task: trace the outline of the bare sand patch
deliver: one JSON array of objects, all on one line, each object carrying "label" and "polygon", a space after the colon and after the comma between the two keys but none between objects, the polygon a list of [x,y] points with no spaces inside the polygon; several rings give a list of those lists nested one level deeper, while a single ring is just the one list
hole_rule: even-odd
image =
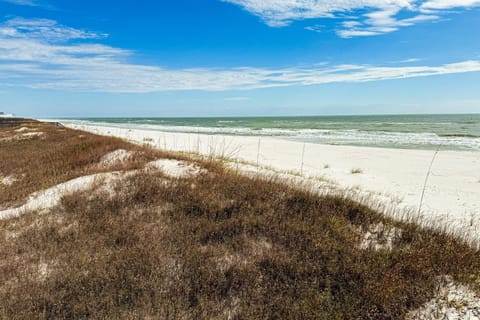
[{"label": "bare sand patch", "polygon": [[46,210],[53,208],[59,204],[63,196],[70,194],[87,190],[93,187],[97,184],[111,184],[121,178],[123,174],[120,172],[111,172],[107,173],[102,173],[85,176],[74,179],[39,192],[33,193],[29,198],[25,204],[21,206],[0,211],[0,220],[7,219],[20,216],[28,212]]},{"label": "bare sand patch", "polygon": [[4,177],[0,176],[0,184],[2,184],[6,186],[10,186],[18,180],[15,175],[9,175]]},{"label": "bare sand patch", "polygon": [[20,128],[15,130],[15,132],[20,132],[18,133],[22,132],[25,132],[30,130],[30,128],[26,127],[22,127]]},{"label": "bare sand patch", "polygon": [[20,141],[32,139],[37,137],[41,137],[45,135],[45,133],[43,132],[28,132],[24,133],[20,133],[12,136],[5,137],[0,139],[0,142],[5,142]]},{"label": "bare sand patch", "polygon": [[153,161],[147,164],[146,167],[148,169],[153,169],[160,170],[168,176],[174,178],[185,178],[195,176],[206,171],[195,164],[189,162],[172,159],[158,159],[160,160]]},{"label": "bare sand patch", "polygon": [[135,153],[132,151],[127,150],[123,149],[119,149],[108,153],[101,158],[100,163],[101,166],[110,166],[124,163],[128,161],[133,157]]},{"label": "bare sand patch", "polygon": [[28,133],[24,133],[19,136],[21,140],[22,138],[26,139],[25,138],[27,139],[35,137],[40,137],[44,135],[44,132],[26,132]]},{"label": "bare sand patch", "polygon": [[441,279],[441,284],[437,296],[420,308],[409,313],[406,318],[408,320],[418,319],[431,320],[456,319],[461,319],[476,320],[480,319],[480,298],[476,293],[466,286],[455,282],[453,279],[447,276]]}]

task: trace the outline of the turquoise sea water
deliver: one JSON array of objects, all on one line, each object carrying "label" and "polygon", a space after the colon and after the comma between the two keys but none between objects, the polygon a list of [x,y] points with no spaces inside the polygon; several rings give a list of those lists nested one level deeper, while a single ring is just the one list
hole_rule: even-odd
[{"label": "turquoise sea water", "polygon": [[323,116],[301,117],[268,117],[212,118],[101,118],[63,119],[64,122],[114,126],[128,128],[138,128],[172,132],[178,132],[256,136],[270,136],[299,141],[327,144],[398,148],[425,149],[463,150],[480,151],[480,114],[461,115],[384,115],[362,116]]}]

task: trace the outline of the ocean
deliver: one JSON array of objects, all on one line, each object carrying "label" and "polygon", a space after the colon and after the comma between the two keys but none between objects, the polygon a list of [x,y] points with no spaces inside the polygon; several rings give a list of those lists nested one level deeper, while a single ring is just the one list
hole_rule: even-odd
[{"label": "ocean", "polygon": [[480,114],[458,114],[456,115],[382,115],[348,116],[312,116],[290,117],[229,117],[207,118],[90,118],[62,119],[63,122],[94,125],[106,125],[125,128],[135,128],[174,132],[252,136],[266,136],[311,143],[389,148],[428,149],[480,151]]}]

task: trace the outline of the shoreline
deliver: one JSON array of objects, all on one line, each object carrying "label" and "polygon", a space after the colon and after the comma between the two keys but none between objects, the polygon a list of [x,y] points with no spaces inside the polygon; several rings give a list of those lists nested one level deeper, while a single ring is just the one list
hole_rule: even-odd
[{"label": "shoreline", "polygon": [[[267,137],[230,136],[164,132],[155,130],[132,129],[104,126],[81,125],[62,123],[66,127],[103,135],[117,137],[136,142],[149,144],[170,151],[195,153],[227,159],[235,163],[241,162],[270,168],[278,172],[293,172],[304,177],[315,177],[329,181],[334,181],[340,188],[358,190],[372,194],[383,202],[390,201],[389,207],[394,206],[410,213],[417,213],[429,167],[436,151],[429,150],[395,149],[349,146],[338,146],[304,143]],[[471,229],[480,225],[480,152],[468,151],[439,151],[432,166],[426,187],[421,212],[421,216],[436,223],[441,222],[460,231],[467,227]]]},{"label": "shoreline", "polygon": [[196,134],[259,137],[270,137],[304,143],[396,149],[470,151],[480,151],[480,114],[478,115],[413,115],[335,116],[328,120],[324,117],[319,116],[305,117],[242,117],[174,118],[141,117],[125,118],[93,118],[63,119],[58,121],[74,124],[115,127],[128,129],[155,130],[163,132]]}]

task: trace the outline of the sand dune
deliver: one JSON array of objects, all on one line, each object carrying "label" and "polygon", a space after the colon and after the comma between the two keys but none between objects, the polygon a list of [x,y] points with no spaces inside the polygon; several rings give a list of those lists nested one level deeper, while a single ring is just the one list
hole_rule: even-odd
[{"label": "sand dune", "polygon": [[[273,138],[192,134],[182,133],[170,133],[151,130],[129,129],[112,127],[64,124],[68,127],[105,135],[121,137],[135,142],[152,144],[168,150],[195,152],[207,155],[229,158],[269,167],[275,170],[300,172],[305,176],[312,176],[333,180],[342,188],[351,188],[366,192],[383,201],[387,200],[401,210],[418,211],[426,176],[436,151],[375,148],[310,144]],[[480,152],[450,151],[439,151],[433,163],[425,190],[421,213],[427,220],[444,224],[463,233],[468,228],[477,239],[477,230],[480,225]]]}]

